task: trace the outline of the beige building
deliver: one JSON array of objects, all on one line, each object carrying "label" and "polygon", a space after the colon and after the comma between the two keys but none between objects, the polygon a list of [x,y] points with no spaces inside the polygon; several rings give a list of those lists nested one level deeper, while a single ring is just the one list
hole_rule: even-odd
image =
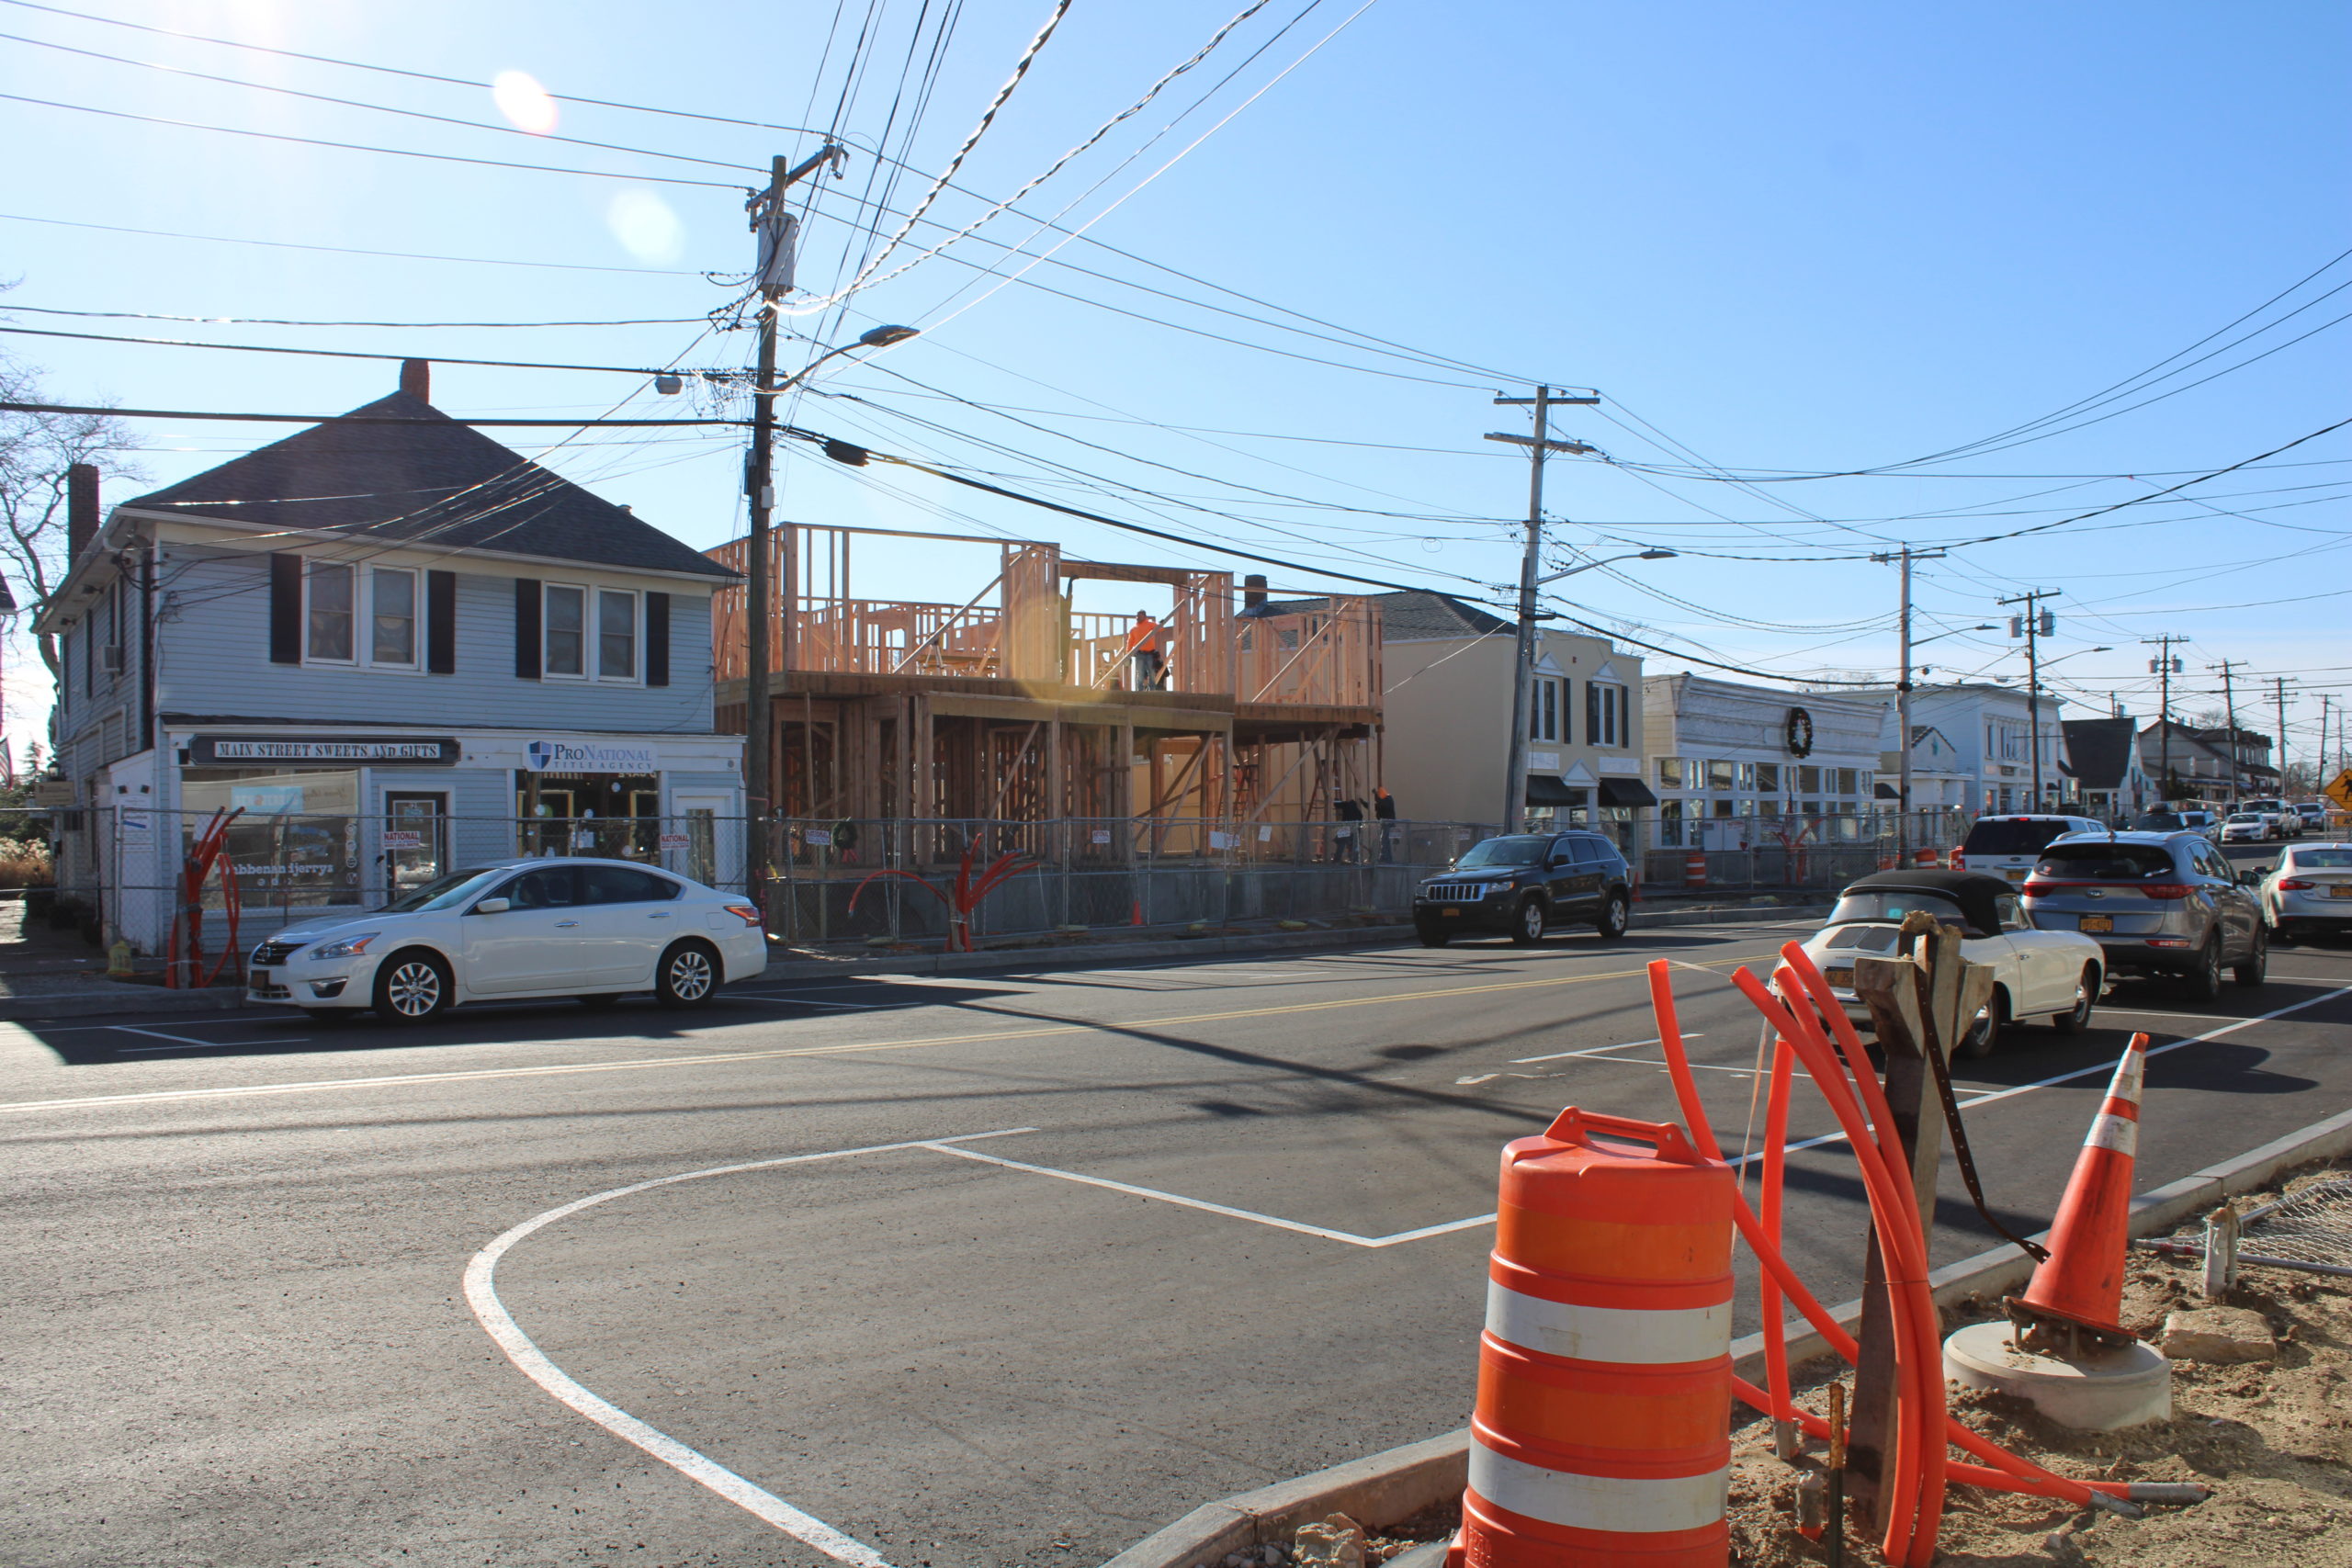
[{"label": "beige building", "polygon": [[[1450,597],[1421,592],[1375,596],[1382,618],[1384,685],[1383,775],[1401,818],[1499,822],[1504,806],[1516,637],[1513,624]],[[1622,839],[1631,832],[1638,810],[1656,803],[1642,776],[1642,663],[1604,638],[1546,629],[1538,633],[1523,799],[1531,821],[1615,826]]]}]

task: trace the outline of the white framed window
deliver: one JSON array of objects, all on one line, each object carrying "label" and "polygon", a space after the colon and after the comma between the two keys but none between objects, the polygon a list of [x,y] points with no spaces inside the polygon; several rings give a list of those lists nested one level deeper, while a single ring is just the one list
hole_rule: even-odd
[{"label": "white framed window", "polygon": [[356,607],[355,570],[350,564],[307,558],[304,562],[304,662],[350,665],[356,663],[355,636]]},{"label": "white framed window", "polygon": [[368,663],[376,668],[414,670],[419,666],[420,620],[419,572],[407,569],[378,567],[368,572]]},{"label": "white framed window", "polygon": [[1560,682],[1555,678],[1537,677],[1532,682],[1529,739],[1555,742],[1559,739]]},{"label": "white framed window", "polygon": [[544,587],[543,615],[543,677],[584,679],[587,674],[587,618],[588,591],[581,586],[548,584]]},{"label": "white framed window", "polygon": [[1630,746],[1630,728],[1627,688],[1622,684],[1601,682],[1588,682],[1588,705],[1587,743],[1596,747],[1621,749]]},{"label": "white framed window", "polygon": [[596,593],[596,675],[600,681],[635,682],[639,677],[639,596],[633,592],[600,588]]}]

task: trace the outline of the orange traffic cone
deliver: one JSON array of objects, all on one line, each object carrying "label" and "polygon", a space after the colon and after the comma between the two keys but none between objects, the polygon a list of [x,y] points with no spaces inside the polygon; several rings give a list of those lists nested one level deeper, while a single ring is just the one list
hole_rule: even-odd
[{"label": "orange traffic cone", "polygon": [[2095,1342],[2132,1338],[2119,1324],[2140,1111],[2148,1035],[2132,1036],[2083,1145],[2050,1235],[2050,1256],[2039,1265],[2024,1294],[2006,1302],[2023,1348],[2075,1348],[2071,1341],[2086,1337]]},{"label": "orange traffic cone", "polygon": [[1131,913],[1131,925],[1139,927],[1144,924],[1143,908],[1140,898],[1136,897],[1132,901]]}]

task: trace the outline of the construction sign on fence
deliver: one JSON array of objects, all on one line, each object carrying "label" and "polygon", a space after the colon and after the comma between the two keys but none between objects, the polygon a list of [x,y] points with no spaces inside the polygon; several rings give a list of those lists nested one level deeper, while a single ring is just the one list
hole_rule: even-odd
[{"label": "construction sign on fence", "polygon": [[2333,799],[2341,809],[2352,812],[2352,768],[2346,768],[2333,782],[2326,785],[2324,793]]}]

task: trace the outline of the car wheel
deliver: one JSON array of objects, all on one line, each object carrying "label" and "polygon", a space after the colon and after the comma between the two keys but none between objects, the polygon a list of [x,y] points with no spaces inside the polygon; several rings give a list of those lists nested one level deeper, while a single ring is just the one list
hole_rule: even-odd
[{"label": "car wheel", "polygon": [[2051,1021],[2053,1029],[2061,1034],[2076,1034],[2087,1028],[2099,996],[2100,974],[2097,965],[2086,965],[2078,979],[2075,1006],[2069,1011],[2053,1016]]},{"label": "car wheel", "polygon": [[2266,976],[2268,944],[2267,928],[2257,920],[2253,929],[2253,945],[2247,960],[2233,968],[2233,977],[2240,986],[2254,987],[2263,985]]},{"label": "car wheel", "polygon": [[1997,1047],[2009,1021],[2009,1004],[2006,990],[1998,987],[1959,1043],[1954,1055],[1973,1059],[1989,1056]]},{"label": "car wheel", "polygon": [[711,998],[720,981],[718,956],[707,944],[695,941],[684,941],[675,944],[664,953],[659,967],[655,990],[657,999],[665,1007],[684,1009],[701,1007]]},{"label": "car wheel", "polygon": [[2200,953],[2196,967],[2185,976],[2186,991],[2190,999],[2201,1002],[2217,1000],[2221,994],[2223,964],[2220,931],[2216,931]]},{"label": "car wheel", "polygon": [[1613,894],[1607,898],[1601,913],[1595,922],[1597,931],[1602,940],[1613,941],[1623,936],[1629,925],[1630,913],[1627,901],[1623,897]]},{"label": "car wheel", "polygon": [[403,1024],[423,1022],[438,1016],[449,1007],[453,984],[447,964],[436,954],[422,950],[410,950],[393,954],[379,967],[373,1004],[376,1012],[388,1021]]},{"label": "car wheel", "polygon": [[1530,946],[1540,943],[1544,932],[1544,907],[1540,898],[1532,896],[1523,899],[1514,911],[1510,940],[1516,945]]},{"label": "car wheel", "polygon": [[1415,929],[1420,945],[1431,948],[1444,947],[1448,944],[1451,933],[1444,928],[1426,921],[1417,921]]}]

